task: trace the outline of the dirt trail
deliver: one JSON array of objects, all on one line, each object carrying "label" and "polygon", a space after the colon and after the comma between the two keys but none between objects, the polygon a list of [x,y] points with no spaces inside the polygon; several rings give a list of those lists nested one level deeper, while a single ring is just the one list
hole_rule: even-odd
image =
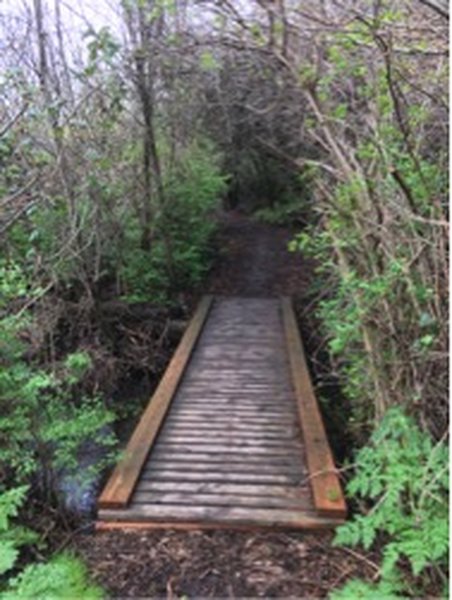
[{"label": "dirt trail", "polygon": [[304,292],[309,283],[309,270],[303,269],[305,262],[299,253],[288,252],[287,245],[294,235],[287,229],[257,222],[236,212],[224,214],[222,229],[218,239],[220,250],[220,256],[206,284],[206,292],[222,294],[246,296],[258,296],[298,295]]},{"label": "dirt trail", "polygon": [[[133,598],[178,597],[200,598],[278,597],[319,598],[328,597],[329,591],[349,578],[373,575],[368,562],[331,546],[332,533],[268,532],[182,532],[165,530],[152,532],[113,532],[81,536],[76,539],[75,547],[88,564],[92,575],[108,592],[111,597]],[[225,295],[260,296],[292,295],[302,300],[313,277],[312,264],[287,251],[287,243],[293,235],[287,230],[257,223],[237,213],[230,213],[224,217],[224,225],[218,239],[220,255],[201,292]]]}]

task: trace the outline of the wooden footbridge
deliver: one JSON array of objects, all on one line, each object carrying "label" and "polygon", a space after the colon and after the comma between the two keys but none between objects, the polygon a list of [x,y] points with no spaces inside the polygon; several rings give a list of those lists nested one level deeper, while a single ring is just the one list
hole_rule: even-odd
[{"label": "wooden footbridge", "polygon": [[307,368],[302,345],[290,299],[261,299],[204,297],[126,449],[99,498],[97,528],[258,528],[262,527],[319,528],[333,527],[343,522],[346,514],[345,503]]}]

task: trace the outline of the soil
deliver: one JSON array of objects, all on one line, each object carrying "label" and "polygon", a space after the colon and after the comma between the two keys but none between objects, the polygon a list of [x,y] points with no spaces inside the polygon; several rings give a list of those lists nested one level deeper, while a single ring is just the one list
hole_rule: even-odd
[{"label": "soil", "polygon": [[299,253],[289,252],[287,246],[295,232],[283,227],[277,227],[256,221],[237,212],[229,212],[222,217],[223,225],[218,236],[217,243],[219,255],[205,285],[205,293],[259,297],[287,295],[301,297],[307,294],[312,280],[314,264],[311,260],[304,259]]},{"label": "soil", "polygon": [[81,538],[77,542],[78,550],[87,562],[92,576],[107,590],[110,597],[144,598],[166,597],[171,598],[214,598],[271,597],[324,598],[333,589],[351,577],[372,576],[375,571],[368,560],[331,547],[332,534],[278,533],[254,533],[221,531],[203,532],[178,532],[169,531],[138,533],[117,531]]},{"label": "soil", "polygon": [[[373,577],[376,569],[369,558],[345,549],[334,548],[331,544],[334,533],[266,532],[235,532],[231,531],[191,532],[164,530],[149,532],[115,531],[76,536],[72,545],[88,564],[92,577],[106,589],[110,597],[132,598],[227,597],[279,597],[324,598],[336,587],[353,577]],[[287,244],[294,234],[290,230],[259,223],[236,212],[226,213],[217,241],[219,257],[200,292],[222,295],[265,296],[291,295],[299,305],[307,304],[314,266],[297,253],[288,253]],[[308,350],[317,343],[316,336],[311,335],[307,326]]]}]

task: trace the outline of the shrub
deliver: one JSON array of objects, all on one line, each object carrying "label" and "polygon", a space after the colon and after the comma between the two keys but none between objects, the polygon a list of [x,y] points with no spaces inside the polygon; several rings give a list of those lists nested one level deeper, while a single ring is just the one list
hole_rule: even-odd
[{"label": "shrub", "polygon": [[209,142],[205,141],[191,144],[181,155],[177,164],[165,177],[165,205],[159,208],[155,217],[153,242],[149,251],[141,249],[139,244],[140,232],[136,223],[130,222],[126,232],[126,243],[122,255],[121,277],[124,285],[126,299],[133,302],[146,301],[150,300],[158,304],[167,303],[175,293],[200,283],[203,276],[210,266],[209,243],[212,235],[216,228],[215,210],[226,187],[226,177],[220,173],[218,156]]},{"label": "shrub", "polygon": [[[368,550],[378,539],[383,543],[380,590],[388,598],[400,592],[421,595],[430,591],[432,568],[445,579],[448,555],[448,451],[445,442],[434,443],[430,436],[420,430],[413,420],[398,407],[389,410],[371,438],[369,445],[361,449],[357,454],[355,475],[346,487],[349,495],[367,503],[370,507],[365,513],[354,517],[351,521],[337,529],[335,545],[362,545]],[[353,597],[372,597],[378,588],[354,580],[334,596],[338,598]],[[408,570],[413,577],[405,577]]]},{"label": "shrub", "polygon": [[[68,554],[63,554],[56,556],[46,563],[30,564],[17,572],[20,548],[37,542],[39,538],[35,532],[15,524],[11,521],[17,515],[26,498],[27,486],[14,488],[0,494],[0,593],[3,600],[16,600],[22,598],[44,598],[48,600],[66,598],[81,598],[91,600],[96,600],[103,597],[102,590],[88,581],[87,571],[84,565],[77,559]],[[7,577],[14,567],[16,571],[14,577]]]},{"label": "shrub", "polygon": [[205,140],[191,144],[182,155],[177,166],[167,179],[167,203],[160,217],[160,224],[162,239],[167,241],[172,255],[172,283],[179,289],[198,284],[209,265],[208,246],[210,238],[216,227],[214,211],[218,206],[221,196],[226,190],[226,177],[222,175],[219,166],[220,159],[211,143]]},{"label": "shrub", "polygon": [[0,288],[0,306],[5,307],[0,323],[3,333],[0,349],[0,359],[2,366],[0,373],[0,441],[1,445],[0,468],[10,482],[20,483],[29,482],[31,475],[38,482],[42,493],[49,498],[56,490],[55,482],[58,473],[76,474],[82,487],[104,466],[104,461],[99,461],[81,474],[78,464],[78,454],[82,445],[89,440],[106,449],[110,448],[115,442],[112,435],[105,433],[105,427],[113,421],[115,415],[105,408],[100,398],[81,395],[77,385],[91,364],[89,354],[81,351],[69,354],[59,366],[52,371],[32,364],[24,358],[25,344],[20,341],[31,321],[27,313],[12,315],[7,312],[8,302],[23,296],[31,286],[27,283],[25,275],[14,265],[4,264],[1,272],[3,276]]}]

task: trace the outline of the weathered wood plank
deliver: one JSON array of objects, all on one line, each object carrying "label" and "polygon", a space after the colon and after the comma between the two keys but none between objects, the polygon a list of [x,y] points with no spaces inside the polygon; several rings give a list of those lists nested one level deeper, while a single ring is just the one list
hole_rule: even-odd
[{"label": "weathered wood plank", "polygon": [[177,471],[163,468],[163,469],[153,471],[149,470],[144,471],[141,476],[143,480],[150,480],[155,481],[159,480],[174,481],[222,482],[251,483],[263,483],[289,485],[298,485],[307,478],[302,476],[285,474],[231,473],[223,473],[216,470],[201,472],[193,472],[186,470]]},{"label": "weathered wood plank", "polygon": [[[244,381],[228,380],[222,381],[219,391],[224,392],[231,392],[254,393],[284,393],[286,394],[291,391],[289,387],[285,381],[280,381],[276,380],[271,385],[267,382],[258,382]],[[212,389],[212,386],[210,382],[191,382],[187,385],[187,389],[193,391],[208,391]]]},{"label": "weathered wood plank", "polygon": [[305,445],[308,465],[316,510],[321,514],[336,515],[341,518],[346,516],[346,506],[335,465],[333,459],[311,381],[295,316],[290,299],[285,297],[282,301],[283,320],[287,341],[290,362]]},{"label": "weathered wood plank", "polygon": [[264,408],[249,409],[237,407],[231,407],[230,409],[222,411],[221,409],[214,406],[209,406],[197,408],[196,406],[191,407],[179,406],[175,406],[173,410],[174,416],[194,416],[201,415],[206,418],[212,417],[212,418],[224,416],[226,417],[247,418],[245,417],[266,419],[270,422],[274,421],[285,422],[293,422],[293,414],[283,410],[271,409]]},{"label": "weathered wood plank", "polygon": [[166,442],[162,443],[158,442],[155,446],[155,450],[166,450],[171,449],[190,454],[191,453],[207,452],[212,453],[226,453],[229,451],[237,454],[240,453],[247,454],[251,453],[274,456],[282,455],[295,457],[297,453],[302,449],[301,443],[295,446],[293,444],[282,447],[260,447],[237,443],[235,445],[222,443],[214,444],[207,443],[187,444]]},{"label": "weathered wood plank", "polygon": [[273,419],[278,420],[293,421],[294,416],[296,416],[296,412],[269,410],[264,407],[253,410],[234,406],[230,407],[225,407],[209,405],[193,405],[188,409],[182,408],[179,410],[176,406],[174,409],[174,416],[191,416],[202,415],[206,417],[213,416],[213,414],[219,417],[224,416],[225,418],[232,417],[240,418],[253,417],[267,418],[267,422],[272,422]]},{"label": "weathered wood plank", "polygon": [[[332,527],[342,522],[342,519],[326,518],[320,518],[314,514],[307,511],[295,510],[219,507],[209,507],[205,506],[191,507],[171,505],[171,524],[179,521],[189,523],[204,523],[211,522],[232,525],[248,525],[252,523],[257,526],[268,527],[282,527],[314,529]],[[127,510],[99,510],[99,517],[101,521],[158,521],[168,523],[168,508],[163,506],[153,506],[135,505]]]},{"label": "weathered wood plank", "polygon": [[250,439],[264,441],[283,441],[287,440],[289,441],[299,439],[299,432],[294,430],[265,431],[267,429],[251,430],[242,430],[222,428],[217,429],[203,428],[197,428],[197,430],[185,427],[171,426],[162,431],[160,441],[171,439],[173,441],[193,442],[202,437],[205,441],[219,440],[219,441],[235,439],[240,441]]},{"label": "weathered wood plank", "polygon": [[247,400],[240,398],[223,397],[219,396],[210,398],[192,395],[194,396],[185,399],[185,403],[183,400],[178,400],[174,402],[174,405],[195,406],[207,406],[225,409],[239,407],[247,409],[264,408],[269,408],[269,407],[288,410],[292,413],[293,407],[293,402],[292,404],[285,400],[278,400],[276,401],[255,399],[257,401]]},{"label": "weathered wood plank", "polygon": [[298,463],[293,462],[287,465],[280,465],[248,463],[245,458],[242,463],[225,460],[226,461],[214,463],[193,462],[189,465],[184,461],[179,461],[169,458],[164,461],[151,461],[143,468],[142,473],[151,473],[162,470],[171,470],[195,473],[210,472],[226,473],[233,474],[237,473],[272,474],[289,474],[298,476],[301,478],[307,478],[307,470]]},{"label": "weathered wood plank", "polygon": [[244,462],[251,466],[264,466],[269,465],[284,466],[296,464],[296,456],[286,456],[250,455],[236,454],[232,452],[226,453],[192,453],[189,455],[180,453],[177,451],[168,450],[159,452],[153,451],[147,464],[151,464],[152,461],[177,461],[185,463],[210,464],[215,465],[220,463],[243,464]]},{"label": "weathered wood plank", "polygon": [[293,407],[294,401],[290,402],[287,393],[263,394],[265,393],[251,393],[244,395],[243,390],[235,392],[223,391],[219,391],[218,393],[194,391],[187,389],[184,395],[185,399],[178,395],[177,400],[185,401],[188,406],[191,404],[191,401],[206,401],[210,403],[223,402],[230,402],[235,404],[239,404],[257,406],[261,403],[266,404],[271,404],[277,406],[284,406]]},{"label": "weathered wood plank", "polygon": [[[276,382],[277,384],[276,374],[272,374],[270,369],[263,369],[262,374],[256,373],[253,376],[249,373],[239,373],[231,370],[223,372],[220,368],[216,371],[200,369],[197,373],[186,377],[187,387],[191,387],[192,384],[196,385],[203,384],[212,387],[212,382],[221,387],[224,383],[229,385],[234,383],[240,386],[244,385],[251,386],[257,386],[267,387],[270,391]],[[290,389],[285,386],[282,380],[279,384],[285,390]]]},{"label": "weathered wood plank", "polygon": [[[213,400],[207,404],[207,401],[190,400],[190,408],[196,408],[202,412],[206,412],[206,408],[208,405],[212,411],[214,407],[219,417],[225,417],[229,416],[233,418],[236,413],[236,408],[249,409],[247,404],[243,405],[235,402],[225,402]],[[296,416],[292,406],[290,406],[287,412],[289,415]],[[276,428],[281,431],[287,428],[283,425],[275,423]],[[239,413],[236,417],[239,425],[240,420],[244,415]],[[271,417],[266,419],[267,424],[271,426]],[[266,417],[265,413],[259,413],[259,417]],[[234,423],[231,423],[231,430],[233,430]],[[296,424],[296,420],[292,420],[292,423]],[[280,404],[281,409],[285,407]],[[264,408],[268,405],[264,403]],[[262,405],[258,404],[258,408]]]},{"label": "weathered wood plank", "polygon": [[308,494],[311,498],[311,508],[313,508],[312,494],[309,485],[303,487],[299,486],[292,486],[276,485],[257,483],[252,484],[234,483],[170,481],[153,481],[141,480],[135,491],[165,492],[178,493],[203,494],[229,494],[247,496],[261,496],[294,499],[304,498]]},{"label": "weathered wood plank", "polygon": [[183,390],[187,395],[187,401],[196,396],[201,397],[207,395],[212,396],[212,398],[232,397],[241,398],[245,395],[251,400],[259,400],[261,397],[263,400],[274,399],[276,404],[288,397],[289,395],[293,395],[293,391],[281,386],[277,386],[272,390],[269,386],[250,387],[250,385],[224,384],[216,391],[211,388],[213,387],[210,383],[207,385],[192,384]]},{"label": "weathered wood plank", "polygon": [[[312,510],[312,501],[307,493],[302,497],[294,498],[267,496],[262,495],[256,496],[237,494],[216,494],[165,492],[158,492],[140,491],[134,493],[131,502],[133,506],[142,504],[145,505],[172,505],[174,504],[182,506],[218,506],[241,507],[272,508],[307,510]],[[168,511],[172,510],[169,506]]]},{"label": "weathered wood plank", "polygon": [[97,520],[95,524],[95,532],[105,532],[119,530],[142,531],[165,531],[170,530],[187,532],[190,531],[214,531],[221,530],[247,532],[261,532],[262,530],[283,529],[292,530],[296,529],[314,531],[321,531],[327,529],[331,529],[343,523],[343,520],[334,518],[316,517],[315,513],[310,513],[302,511],[300,520],[296,525],[290,524],[269,524],[250,521],[242,523],[227,521],[229,522],[222,522],[218,520],[195,520],[188,522],[185,520],[176,521],[172,520],[144,520],[140,521],[136,520],[119,520],[115,521],[109,520]]},{"label": "weathered wood plank", "polygon": [[246,414],[244,415],[234,414],[224,411],[218,411],[219,415],[200,411],[199,412],[181,413],[172,415],[171,423],[186,424],[194,427],[198,422],[203,422],[209,425],[224,425],[225,429],[236,424],[253,425],[266,428],[271,426],[280,427],[294,427],[297,423],[297,415],[291,414],[277,417],[273,415],[252,415]]},{"label": "weathered wood plank", "polygon": [[173,428],[173,430],[207,431],[212,433],[226,431],[233,431],[246,434],[249,431],[261,432],[264,431],[270,434],[280,434],[290,433],[295,435],[299,431],[295,421],[289,424],[265,423],[266,424],[249,422],[238,419],[232,422],[226,420],[218,422],[206,422],[201,419],[189,419],[187,420],[179,418],[166,421],[166,426]]},{"label": "weathered wood plank", "polygon": [[250,448],[251,451],[257,448],[272,450],[276,448],[289,448],[297,449],[301,447],[301,443],[297,438],[277,439],[271,439],[263,437],[249,436],[245,438],[239,438],[233,435],[229,436],[225,435],[212,438],[205,436],[182,436],[171,432],[167,432],[159,437],[159,444],[175,444],[206,445],[221,444],[229,448],[239,447],[244,448]]},{"label": "weathered wood plank", "polygon": [[270,349],[265,346],[258,346],[255,348],[247,348],[246,346],[240,349],[232,346],[228,347],[222,344],[214,345],[209,346],[205,345],[199,350],[197,358],[200,359],[208,358],[206,359],[230,358],[242,361],[247,361],[252,365],[254,360],[257,363],[262,364],[262,363],[271,365],[276,353],[272,348]]},{"label": "weathered wood plank", "polygon": [[202,300],[173,357],[160,383],[127,446],[124,456],[113,472],[98,501],[99,507],[125,507],[128,502],[143,465],[157,435],[174,394],[180,382],[186,366],[201,332],[214,299],[209,296]]}]

